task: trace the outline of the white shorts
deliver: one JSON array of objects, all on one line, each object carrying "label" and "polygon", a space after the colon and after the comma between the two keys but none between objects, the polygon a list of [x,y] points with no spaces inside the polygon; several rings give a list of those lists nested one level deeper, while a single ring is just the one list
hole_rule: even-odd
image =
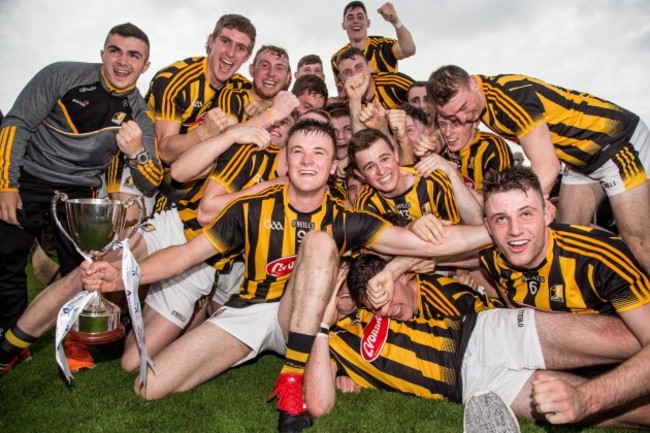
[{"label": "white shorts", "polygon": [[[209,295],[212,289],[215,278],[215,268],[202,262],[180,275],[166,280],[151,284],[145,303],[159,314],[177,326],[182,329],[186,326],[193,315],[196,303],[201,297]],[[156,214],[140,226],[138,232],[146,242],[148,254],[150,255],[156,251],[175,245],[181,245],[187,243],[183,229],[183,225],[177,210],[173,208]]]},{"label": "white shorts", "polygon": [[602,166],[589,175],[578,173],[569,167],[562,177],[562,183],[569,185],[584,185],[600,183],[608,197],[623,193],[640,185],[650,179],[650,132],[644,122],[640,120],[629,143]]},{"label": "white shorts", "polygon": [[508,309],[496,308],[479,313],[476,324],[468,343],[461,366],[462,396],[464,404],[477,391],[492,391],[498,394],[506,404],[511,405],[534,372],[538,369],[546,369],[535,321],[535,310],[530,308],[520,309]]},{"label": "white shorts", "polygon": [[216,311],[207,321],[219,327],[239,340],[252,350],[248,355],[234,365],[238,365],[256,357],[260,352],[270,350],[282,355],[286,354],[286,345],[282,331],[278,321],[278,314],[280,302],[272,302],[270,303],[255,304],[242,308],[236,308],[225,306]]},{"label": "white shorts", "polygon": [[243,280],[244,266],[244,262],[237,260],[232,265],[231,269],[228,273],[218,274],[217,285],[211,300],[221,305],[224,305],[232,295],[237,293],[241,286]]}]

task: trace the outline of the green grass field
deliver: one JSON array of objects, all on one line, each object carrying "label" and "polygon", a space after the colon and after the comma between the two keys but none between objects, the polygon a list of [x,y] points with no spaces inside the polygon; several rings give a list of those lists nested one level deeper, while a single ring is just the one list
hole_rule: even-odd
[{"label": "green grass field", "polygon": [[[265,399],[272,390],[273,383],[281,365],[281,359],[272,355],[265,355],[255,362],[230,371],[190,392],[171,396],[159,401],[147,402],[135,396],[131,389],[135,375],[122,372],[119,367],[119,361],[94,348],[97,367],[93,370],[76,374],[75,388],[69,388],[59,374],[54,357],[54,337],[51,331],[32,345],[33,360],[18,367],[0,381],[0,433],[49,432],[272,432],[276,430],[277,415],[274,402],[268,404]],[[333,413],[318,420],[308,432],[441,432],[462,433],[462,405],[421,399],[380,391],[365,391],[357,395],[340,395]],[[630,430],[577,429],[543,426],[522,422],[522,432],[622,432]],[[32,283],[32,296],[39,288]]]}]

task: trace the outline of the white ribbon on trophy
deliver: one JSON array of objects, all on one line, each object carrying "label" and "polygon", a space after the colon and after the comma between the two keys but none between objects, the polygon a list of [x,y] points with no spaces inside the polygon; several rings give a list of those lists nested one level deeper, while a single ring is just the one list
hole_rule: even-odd
[{"label": "white ribbon on trophy", "polygon": [[146,387],[147,370],[149,366],[155,374],[155,365],[152,359],[148,355],[145,345],[144,329],[138,292],[140,275],[140,269],[135,259],[130,250],[128,239],[118,244],[123,247],[122,260],[122,277],[133,329],[140,354],[140,369],[139,376],[141,386]]},{"label": "white ribbon on trophy", "polygon": [[55,357],[57,362],[64,374],[65,378],[70,386],[73,377],[69,367],[62,343],[68,332],[76,321],[80,313],[93,298],[97,296],[95,292],[82,291],[76,295],[62,307],[58,314],[55,337]]}]

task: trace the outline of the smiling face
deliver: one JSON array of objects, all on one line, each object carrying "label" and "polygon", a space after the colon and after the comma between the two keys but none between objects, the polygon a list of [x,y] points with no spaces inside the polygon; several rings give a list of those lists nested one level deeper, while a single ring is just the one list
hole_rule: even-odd
[{"label": "smiling face", "polygon": [[208,75],[210,83],[213,87],[217,88],[229,79],[237,72],[244,62],[248,60],[251,54],[252,42],[248,35],[238,30],[230,28],[224,28],[218,36],[210,35],[208,39],[206,47],[208,58]]},{"label": "smiling face", "polygon": [[370,21],[361,7],[354,7],[346,11],[342,24],[342,27],[346,32],[350,41],[357,41],[367,37],[367,30],[370,25]]},{"label": "smiling face", "polygon": [[250,66],[249,71],[253,79],[253,85],[255,93],[262,99],[271,99],[288,86],[291,78],[288,58],[284,55],[268,50],[264,50],[258,53],[254,65]]},{"label": "smiling face", "polygon": [[552,220],[552,214],[550,206],[546,204],[540,193],[530,189],[526,191],[519,189],[514,189],[509,191],[492,193],[485,202],[485,225],[497,248],[509,263],[520,268],[534,268],[540,265],[545,258],[549,240],[549,232],[547,228]]},{"label": "smiling face", "polygon": [[295,122],[294,117],[290,115],[280,121],[275,123],[268,128],[268,130],[271,136],[271,144],[279,147],[283,147],[285,146],[289,131]]},{"label": "smiling face", "polygon": [[396,190],[400,175],[397,153],[384,139],[377,139],[366,149],[358,151],[355,155],[356,163],[356,167],[355,172],[369,185],[380,192],[384,195],[389,197],[397,194]]},{"label": "smiling face", "polygon": [[102,68],[104,74],[109,84],[118,91],[123,91],[134,87],[140,75],[148,69],[149,65],[148,59],[149,53],[149,49],[147,45],[143,40],[133,37],[125,37],[118,34],[111,34],[107,38],[104,48],[101,50]]},{"label": "smiling face", "polygon": [[456,120],[461,123],[472,123],[479,120],[483,110],[484,106],[481,95],[482,95],[475,78],[471,77],[467,86],[464,84],[457,87],[457,93],[444,105],[435,104],[435,110],[441,118],[452,120]]},{"label": "smiling face", "polygon": [[334,173],[337,164],[334,159],[335,147],[330,136],[320,132],[297,131],[290,138],[287,145],[287,156],[288,174],[292,188],[301,193],[314,192],[325,188],[330,174]]},{"label": "smiling face", "polygon": [[437,121],[440,133],[444,138],[448,148],[453,152],[458,152],[463,149],[471,143],[476,135],[477,131],[478,122],[461,123],[457,120],[449,120],[439,116]]}]

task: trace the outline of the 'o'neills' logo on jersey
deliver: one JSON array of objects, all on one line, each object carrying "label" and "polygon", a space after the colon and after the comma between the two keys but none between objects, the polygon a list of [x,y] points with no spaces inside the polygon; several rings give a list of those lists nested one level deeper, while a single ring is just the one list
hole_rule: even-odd
[{"label": "'o'neills' logo on jersey", "polygon": [[284,276],[288,274],[292,271],[295,262],[296,256],[290,256],[281,258],[267,264],[265,268],[267,275],[278,277]]},{"label": "'o'neills' logo on jersey", "polygon": [[378,358],[387,339],[390,320],[390,318],[382,317],[375,315],[368,323],[364,329],[360,349],[360,353],[365,362],[371,362]]},{"label": "'o'neills' logo on jersey", "polygon": [[306,221],[292,220],[291,222],[291,226],[297,228],[309,229],[310,230],[315,228],[315,224],[312,222]]}]

